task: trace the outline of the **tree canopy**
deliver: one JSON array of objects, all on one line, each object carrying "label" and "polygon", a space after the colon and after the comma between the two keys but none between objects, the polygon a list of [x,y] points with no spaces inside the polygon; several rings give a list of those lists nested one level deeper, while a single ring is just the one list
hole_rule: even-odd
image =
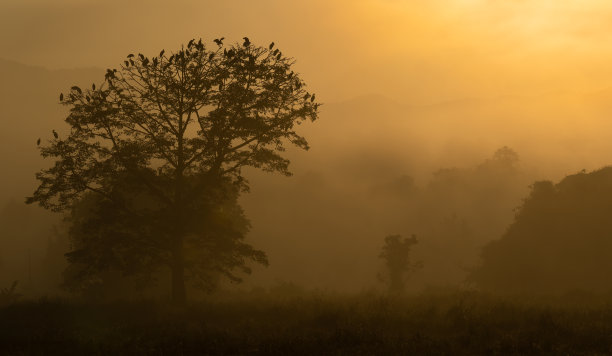
[{"label": "tree canopy", "polygon": [[191,40],[179,50],[169,53],[162,51],[155,57],[129,54],[118,69],[108,69],[102,83],[85,89],[75,86],[66,94],[60,94],[60,102],[70,108],[66,121],[70,129],[67,136],[60,136],[55,130],[49,144],[40,146],[42,156],[55,160],[54,165],[37,173],[40,185],[27,201],[57,211],[68,210],[87,193],[94,193],[131,216],[141,218],[141,225],[151,227],[150,212],[144,213],[126,200],[125,190],[115,189],[129,181],[146,191],[147,210],[153,210],[162,223],[156,231],[160,238],[169,242],[168,252],[172,255],[173,296],[178,302],[185,299],[184,275],[186,237],[198,216],[203,194],[212,194],[212,185],[225,186],[230,184],[242,190],[248,190],[248,183],[241,170],[247,166],[289,175],[289,160],[282,155],[287,143],[308,150],[307,140],[296,132],[296,126],[306,120],[315,121],[320,104],[315,101],[315,96],[306,91],[305,83],[292,69],[295,60],[286,56],[272,44],[264,47],[256,46],[245,37],[243,42],[226,46],[221,38],[210,48],[201,41]]}]

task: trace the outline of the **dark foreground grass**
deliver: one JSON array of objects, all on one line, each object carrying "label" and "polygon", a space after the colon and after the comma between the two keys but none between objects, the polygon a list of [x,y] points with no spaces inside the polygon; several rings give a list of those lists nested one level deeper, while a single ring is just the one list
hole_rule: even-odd
[{"label": "dark foreground grass", "polygon": [[605,301],[594,303],[560,303],[553,301],[515,301],[511,299],[497,299],[471,293],[454,293],[392,299],[374,295],[356,297],[320,296],[285,298],[231,298],[194,303],[184,308],[176,308],[166,304],[149,302],[83,303],[52,300],[23,302],[0,308],[0,355],[117,355],[121,354],[180,355],[234,355],[251,354],[274,355],[475,355],[516,354],[585,355],[612,354],[612,306]]}]

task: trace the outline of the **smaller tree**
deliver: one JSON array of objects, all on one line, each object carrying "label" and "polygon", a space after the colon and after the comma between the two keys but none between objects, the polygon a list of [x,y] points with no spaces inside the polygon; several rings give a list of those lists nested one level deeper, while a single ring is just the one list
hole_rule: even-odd
[{"label": "smaller tree", "polygon": [[390,235],[385,238],[381,253],[379,257],[384,260],[385,266],[384,272],[380,277],[383,281],[387,283],[390,294],[401,294],[404,292],[407,278],[410,273],[422,268],[422,262],[418,261],[413,263],[410,258],[410,253],[413,246],[418,242],[416,236],[412,234],[411,238],[404,238],[400,235]]}]

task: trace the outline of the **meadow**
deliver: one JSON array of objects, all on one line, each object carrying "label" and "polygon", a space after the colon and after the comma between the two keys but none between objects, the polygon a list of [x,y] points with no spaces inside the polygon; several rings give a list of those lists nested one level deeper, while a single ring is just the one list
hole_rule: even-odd
[{"label": "meadow", "polygon": [[179,307],[164,302],[140,301],[93,302],[55,299],[25,300],[0,307],[0,355],[119,355],[398,355],[527,355],[532,354],[555,355],[602,355],[612,353],[612,297],[576,293],[558,297],[496,297],[480,293],[464,292],[429,293],[403,297],[389,297],[379,294],[343,295],[320,293],[281,296],[264,293],[220,295]]}]

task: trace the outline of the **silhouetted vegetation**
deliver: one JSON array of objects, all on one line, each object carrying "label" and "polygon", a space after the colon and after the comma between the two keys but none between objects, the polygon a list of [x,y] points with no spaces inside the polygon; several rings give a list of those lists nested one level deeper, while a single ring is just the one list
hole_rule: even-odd
[{"label": "silhouetted vegetation", "polygon": [[18,281],[14,281],[11,285],[12,286],[8,287],[0,288],[0,307],[7,306],[5,305],[11,304],[17,301],[21,296],[22,295],[17,292]]},{"label": "silhouetted vegetation", "polygon": [[47,300],[14,304],[0,309],[0,353],[9,354],[133,355],[140,354],[289,355],[394,355],[398,354],[481,355],[571,354],[576,355],[609,354],[612,341],[612,310],[604,298],[568,298],[534,300],[498,299],[471,292],[447,291],[443,294],[426,294],[405,298],[390,298],[373,295],[343,296],[339,295],[309,294],[287,298],[279,298],[266,294],[221,295],[216,299],[178,309],[148,301],[94,304]]},{"label": "silhouetted vegetation", "polygon": [[[122,198],[121,202],[130,201],[130,209],[142,212],[137,216],[125,211],[115,202],[94,193],[85,193],[80,201],[73,206],[68,222],[70,226],[69,233],[72,249],[66,256],[70,264],[64,274],[64,286],[73,291],[99,297],[110,296],[118,292],[124,296],[147,290],[157,285],[166,286],[166,270],[173,264],[167,253],[169,248],[165,228],[164,213],[150,208],[153,199],[147,196],[148,192],[139,185],[124,183],[113,191],[114,195]],[[243,241],[249,229],[249,223],[237,202],[238,189],[230,184],[221,185],[215,182],[207,182],[199,192],[199,200],[194,199],[198,204],[190,207],[190,216],[183,221],[194,225],[184,227],[189,233],[185,239],[185,267],[186,277],[190,284],[207,291],[213,291],[223,276],[234,282],[241,282],[241,277],[236,272],[250,273],[249,259],[267,265],[267,259],[263,252],[254,249]]]},{"label": "silhouetted vegetation", "polygon": [[404,238],[400,235],[390,235],[385,238],[381,253],[379,257],[384,260],[385,268],[384,273],[379,277],[387,284],[390,294],[396,295],[403,294],[405,290],[405,284],[410,273],[422,267],[422,262],[412,262],[410,254],[413,246],[417,244],[416,236],[412,235],[411,238]]},{"label": "silhouetted vegetation", "polygon": [[[84,213],[87,217],[72,230],[76,249],[69,254],[69,262],[80,264],[79,272],[70,274],[80,281],[96,272],[115,268],[124,273],[150,273],[154,266],[165,266],[171,269],[173,299],[180,303],[186,299],[185,274],[187,269],[192,284],[210,287],[215,274],[224,274],[236,281],[240,279],[231,272],[235,267],[248,272],[245,259],[267,264],[265,255],[241,241],[247,225],[235,201],[236,192],[248,190],[249,185],[242,172],[247,166],[289,175],[289,160],[281,155],[287,142],[303,149],[309,148],[306,140],[295,132],[294,126],[305,120],[316,120],[319,105],[312,94],[308,93],[299,75],[292,71],[293,60],[284,56],[273,44],[266,47],[256,47],[245,37],[243,43],[225,46],[219,38],[211,50],[201,41],[190,40],[186,47],[173,53],[162,51],[155,57],[129,54],[120,69],[108,69],[103,83],[84,90],[74,85],[68,94],[60,94],[60,101],[71,110],[65,122],[71,127],[68,136],[62,137],[54,130],[50,144],[41,146],[42,157],[55,159],[54,166],[37,174],[40,186],[27,201],[55,211],[65,211],[84,199],[95,206]],[[233,216],[240,218],[233,224],[222,212],[221,202],[212,197],[223,193],[227,186],[233,186]],[[98,201],[83,195],[98,194]]]},{"label": "silhouetted vegetation", "polygon": [[531,192],[516,213],[515,219],[501,238],[488,244],[484,249],[482,255],[482,265],[472,273],[471,280],[486,289],[499,292],[557,293],[573,290],[608,292],[612,289],[612,276],[609,272],[612,267],[612,218],[612,168],[608,167],[589,173],[584,172],[568,176],[557,184],[547,181],[536,182],[532,186]]}]

